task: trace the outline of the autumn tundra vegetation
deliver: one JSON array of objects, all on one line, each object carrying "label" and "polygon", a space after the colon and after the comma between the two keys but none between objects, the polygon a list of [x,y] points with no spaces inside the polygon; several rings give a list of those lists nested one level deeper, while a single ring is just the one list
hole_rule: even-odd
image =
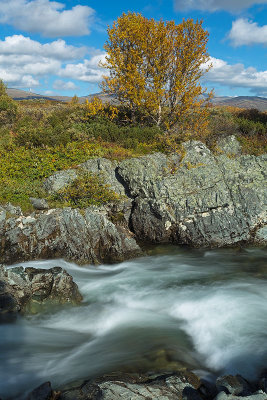
[{"label": "autumn tundra vegetation", "polygon": [[[202,87],[200,79],[211,67],[207,50],[208,33],[203,29],[202,21],[187,20],[178,25],[173,21],[155,21],[134,13],[127,13],[118,18],[108,30],[108,40],[105,46],[107,53],[106,60],[103,65],[109,73],[105,76],[102,85],[102,90],[117,99],[115,103],[104,103],[97,97],[83,104],[79,103],[76,95],[69,103],[44,100],[27,100],[15,101],[8,97],[4,83],[0,81],[0,204],[10,202],[14,205],[18,204],[26,211],[31,211],[29,197],[46,197],[41,188],[43,180],[55,171],[74,167],[92,157],[103,157],[120,160],[124,158],[142,155],[158,151],[164,152],[183,151],[182,144],[185,140],[202,140],[214,151],[218,151],[216,144],[218,138],[234,134],[240,142],[244,153],[257,155],[266,152],[267,114],[256,110],[248,110],[230,107],[215,107],[210,104],[211,93],[206,93],[206,89]],[[85,177],[79,176],[76,183],[70,187],[71,193],[63,193],[61,197],[48,199],[51,206],[75,206],[84,207],[90,204],[99,204],[118,199],[100,179],[90,174]]]}]

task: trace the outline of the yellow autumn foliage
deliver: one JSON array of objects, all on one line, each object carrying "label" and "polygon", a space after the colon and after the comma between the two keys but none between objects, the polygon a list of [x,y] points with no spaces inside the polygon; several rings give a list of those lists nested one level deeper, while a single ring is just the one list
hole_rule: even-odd
[{"label": "yellow autumn foliage", "polygon": [[94,97],[91,102],[86,99],[86,113],[87,117],[91,117],[98,116],[106,117],[112,121],[113,120],[118,116],[119,111],[117,107],[110,105],[112,104],[107,104],[103,103],[101,99]]},{"label": "yellow autumn foliage", "polygon": [[119,100],[128,105],[134,114],[137,110],[144,112],[158,125],[170,130],[179,122],[179,127],[186,130],[190,125],[195,130],[202,130],[207,124],[207,111],[205,107],[212,93],[208,93],[208,98],[201,97],[207,90],[200,85],[200,78],[210,69],[209,56],[207,50],[208,32],[203,29],[202,21],[184,20],[179,25],[172,21],[156,21],[152,19],[148,19],[139,14],[129,12],[128,14],[123,13],[108,29],[108,40],[104,47],[107,53],[106,60],[102,65],[109,70],[109,75],[104,77],[102,88],[105,92],[115,94]]}]

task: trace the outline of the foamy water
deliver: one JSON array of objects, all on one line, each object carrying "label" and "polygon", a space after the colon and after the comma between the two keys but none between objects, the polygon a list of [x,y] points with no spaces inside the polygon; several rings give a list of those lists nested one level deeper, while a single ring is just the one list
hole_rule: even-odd
[{"label": "foamy water", "polygon": [[163,350],[168,352],[171,362],[180,362],[208,374],[237,373],[249,378],[255,378],[267,364],[267,252],[259,249],[202,251],[198,250],[187,251],[172,247],[165,249],[157,248],[154,255],[109,266],[80,266],[60,260],[24,263],[19,265],[46,268],[57,266],[65,268],[74,278],[84,298],[82,305],[78,307],[67,307],[37,316],[21,318],[14,324],[0,325],[0,397],[18,399],[18,394],[23,393],[48,380],[56,387],[81,378],[93,377],[111,371],[129,368],[133,370],[158,368],[152,355]]}]

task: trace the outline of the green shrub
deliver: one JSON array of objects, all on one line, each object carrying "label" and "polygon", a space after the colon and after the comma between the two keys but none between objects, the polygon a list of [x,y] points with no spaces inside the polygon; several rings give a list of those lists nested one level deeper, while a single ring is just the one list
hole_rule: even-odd
[{"label": "green shrub", "polygon": [[237,123],[239,132],[243,135],[263,135],[267,133],[267,127],[266,123],[264,124],[263,122],[250,120],[242,117],[237,117],[236,116],[235,121]]},{"label": "green shrub", "polygon": [[64,188],[52,196],[51,199],[57,203],[59,202],[65,206],[84,208],[90,205],[99,205],[110,202],[114,202],[119,200],[120,196],[111,190],[109,185],[105,184],[102,178],[94,174],[87,172],[80,172],[77,178],[68,186]]},{"label": "green shrub", "polygon": [[86,134],[88,138],[101,139],[101,140],[119,144],[128,149],[136,149],[140,143],[144,143],[151,144],[156,141],[161,132],[159,128],[155,126],[152,127],[148,126],[137,126],[133,125],[127,126],[118,126],[116,123],[104,118],[96,118],[88,122],[84,127]]},{"label": "green shrub", "polygon": [[3,125],[11,125],[14,121],[16,119],[17,113],[17,103],[7,95],[6,90],[6,88],[3,82],[3,81],[0,80],[0,126]]}]

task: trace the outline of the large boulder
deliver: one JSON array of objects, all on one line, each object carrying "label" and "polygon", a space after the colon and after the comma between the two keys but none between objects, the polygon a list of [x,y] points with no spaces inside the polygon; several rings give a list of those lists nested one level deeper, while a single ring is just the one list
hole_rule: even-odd
[{"label": "large boulder", "polygon": [[36,259],[46,259],[59,257],[84,263],[116,262],[139,255],[141,251],[134,239],[130,231],[126,228],[125,218],[123,216],[124,224],[112,222],[112,215],[115,220],[119,213],[110,213],[109,209],[91,206],[86,209],[82,212],[77,209],[66,208],[60,209],[53,209],[46,211],[36,213],[26,217],[24,216],[6,218],[0,221],[0,262],[7,263]]},{"label": "large boulder", "polygon": [[62,304],[77,304],[81,302],[82,298],[77,286],[72,277],[66,271],[59,267],[47,269],[26,268],[20,267],[7,269],[0,265],[0,315],[16,313],[20,311],[25,312],[36,312],[46,306]]},{"label": "large boulder", "polygon": [[198,246],[223,246],[252,241],[256,234],[257,230],[267,222],[266,203],[266,166],[267,156],[241,156],[237,158],[229,158],[225,155],[216,156],[201,142],[192,141],[184,144],[185,154],[181,162],[175,167],[169,162],[167,157],[159,154],[122,161],[118,168],[118,173],[134,200],[134,204],[131,219],[132,228],[137,238],[157,243],[168,242]]}]

